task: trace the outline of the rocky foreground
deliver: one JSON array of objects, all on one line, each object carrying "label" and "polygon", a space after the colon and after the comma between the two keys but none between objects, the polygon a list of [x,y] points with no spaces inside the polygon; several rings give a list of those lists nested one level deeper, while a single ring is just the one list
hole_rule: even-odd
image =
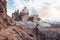
[{"label": "rocky foreground", "polygon": [[[32,29],[28,29],[21,25],[15,25],[14,21],[7,15],[2,16],[4,15],[0,15],[0,40],[60,40],[60,34],[59,30],[60,28],[44,28],[44,30],[42,29],[38,29],[37,27]],[[5,17],[6,16],[8,17]]]}]

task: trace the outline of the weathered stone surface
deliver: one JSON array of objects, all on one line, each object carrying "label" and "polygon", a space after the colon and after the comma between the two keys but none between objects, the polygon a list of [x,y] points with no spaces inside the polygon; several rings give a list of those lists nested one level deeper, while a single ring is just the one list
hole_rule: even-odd
[{"label": "weathered stone surface", "polygon": [[0,12],[5,13],[3,14],[7,14],[6,4],[6,0],[0,0]]},{"label": "weathered stone surface", "polygon": [[[3,38],[7,39],[6,38],[9,40],[34,40],[32,39],[34,38],[29,35],[33,35],[29,33],[29,34],[24,31],[25,30],[19,29],[16,27],[11,27],[9,28],[8,28],[0,32],[0,37],[3,36]],[[1,37],[0,39],[2,39]],[[26,31],[27,31],[27,30],[26,29]],[[29,31],[28,30],[28,32],[29,32]]]},{"label": "weathered stone surface", "polygon": [[[15,25],[15,21],[10,17],[6,13],[6,0],[0,0],[0,40],[60,40],[60,31],[59,30],[60,30],[60,28],[46,28],[43,30],[39,28],[37,28],[37,25],[36,28],[33,28],[33,29],[28,29],[25,27],[21,25]],[[4,3],[2,4],[2,3]],[[3,5],[4,4],[4,5]]]}]

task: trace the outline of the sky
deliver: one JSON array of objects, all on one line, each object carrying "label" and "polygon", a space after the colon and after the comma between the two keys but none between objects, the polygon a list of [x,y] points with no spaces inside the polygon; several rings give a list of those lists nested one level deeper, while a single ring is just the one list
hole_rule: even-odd
[{"label": "sky", "polygon": [[60,20],[60,0],[7,0],[7,12],[10,17],[11,15],[14,11],[18,9],[20,11],[26,6],[29,11],[30,15],[34,14],[38,14],[40,18],[41,17],[43,19],[53,19],[53,17],[55,21],[57,18]]}]

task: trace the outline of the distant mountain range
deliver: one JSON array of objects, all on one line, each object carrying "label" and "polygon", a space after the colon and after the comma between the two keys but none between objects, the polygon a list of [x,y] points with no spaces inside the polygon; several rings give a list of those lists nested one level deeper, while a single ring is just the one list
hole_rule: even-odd
[{"label": "distant mountain range", "polygon": [[57,18],[53,17],[55,18],[46,19],[47,23],[51,24],[53,28],[54,27],[60,27],[60,17],[55,17]]}]

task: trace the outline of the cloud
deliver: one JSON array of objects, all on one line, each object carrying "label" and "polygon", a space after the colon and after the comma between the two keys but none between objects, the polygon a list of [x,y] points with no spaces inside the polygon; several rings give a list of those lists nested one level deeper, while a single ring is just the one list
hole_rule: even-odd
[{"label": "cloud", "polygon": [[9,9],[7,12],[7,13],[11,18],[12,14],[13,13],[15,12],[14,8],[13,10]]},{"label": "cloud", "polygon": [[5,0],[7,1],[9,0]]}]

